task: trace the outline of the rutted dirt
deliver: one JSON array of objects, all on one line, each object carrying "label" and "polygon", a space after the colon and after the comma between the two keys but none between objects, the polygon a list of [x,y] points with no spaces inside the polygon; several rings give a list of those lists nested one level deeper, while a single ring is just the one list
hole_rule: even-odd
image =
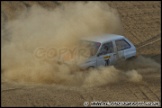
[{"label": "rutted dirt", "polygon": [[23,85],[19,84],[9,83],[2,82],[2,88],[1,92],[2,94],[2,98],[1,103],[2,101],[2,106],[83,106],[83,103],[86,101],[90,102],[95,101],[106,101],[104,102],[111,101],[128,101],[132,102],[145,101],[153,102],[162,100],[161,99],[161,90],[160,83],[161,77],[159,71],[157,74],[156,72],[149,75],[144,76],[144,80],[139,84],[139,83],[123,82],[101,86],[101,87],[88,88],[72,87],[67,87],[59,85]]},{"label": "rutted dirt", "polygon": [[[83,106],[83,102],[101,101],[105,102],[110,101],[118,102],[122,101],[131,102],[138,102],[142,101],[149,102],[160,102],[161,100],[161,68],[160,71],[157,67],[157,71],[153,71],[149,70],[141,73],[143,77],[143,80],[139,82],[131,82],[123,80],[123,81],[115,83],[105,85],[97,87],[90,87],[86,88],[82,87],[71,87],[52,84],[48,85],[40,84],[24,84],[10,83],[2,82],[1,84],[2,90],[1,88],[2,98],[2,106]],[[128,61],[133,64],[133,59],[132,61]],[[157,57],[160,58],[160,56]]]}]

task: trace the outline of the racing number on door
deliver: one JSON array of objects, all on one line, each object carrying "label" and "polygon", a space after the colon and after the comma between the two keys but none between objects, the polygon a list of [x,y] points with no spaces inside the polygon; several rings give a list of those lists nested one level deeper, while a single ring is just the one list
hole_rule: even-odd
[{"label": "racing number on door", "polygon": [[105,56],[104,58],[105,62],[105,66],[108,66],[109,64],[109,60],[110,56]]},{"label": "racing number on door", "polygon": [[111,42],[104,43],[102,46],[101,51],[100,49],[100,53],[102,56],[101,60],[102,58],[102,65],[103,65],[107,66],[111,64],[111,58],[110,60],[111,56],[111,53],[115,52],[114,51],[113,47],[113,43],[110,41]]},{"label": "racing number on door", "polygon": [[109,59],[107,60],[105,60],[105,66],[108,66],[109,64]]}]

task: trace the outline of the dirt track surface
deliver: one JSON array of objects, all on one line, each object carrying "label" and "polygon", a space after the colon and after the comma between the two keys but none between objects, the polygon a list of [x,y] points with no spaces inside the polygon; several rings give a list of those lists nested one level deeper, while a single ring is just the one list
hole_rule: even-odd
[{"label": "dirt track surface", "polygon": [[[161,69],[160,72],[142,73],[143,79],[140,83],[136,83],[125,81],[119,82],[98,87],[85,88],[81,87],[70,87],[58,85],[29,84],[21,84],[9,82],[1,82],[1,100],[2,106],[16,106],[14,107],[23,106],[79,106],[83,106],[83,102],[102,101],[106,102],[111,101],[117,102],[115,101],[137,102],[141,101],[152,102],[156,102],[154,101],[161,102]],[[110,6],[118,10],[121,17],[124,29],[124,34],[136,45],[146,41],[155,36],[161,37],[160,22],[160,11],[161,7],[160,2],[108,2]],[[2,20],[11,20],[15,18],[22,9],[26,9],[30,7],[34,4],[38,4],[45,8],[54,7],[60,4],[62,2],[48,2],[50,3],[44,2],[14,2],[16,3],[10,2],[2,2],[2,10],[1,15],[3,15]],[[160,50],[161,48],[161,40],[152,44],[139,50],[141,54],[147,54],[145,55],[154,54],[161,54]],[[151,57],[161,64],[161,56]]]},{"label": "dirt track surface", "polygon": [[106,101],[104,102],[111,101],[136,101],[134,102],[143,101],[149,101],[153,102],[162,100],[161,99],[160,89],[160,77],[156,77],[147,82],[143,82],[143,84],[134,84],[126,82],[122,82],[114,85],[110,85],[102,87],[94,88],[87,88],[89,89],[83,88],[77,88],[73,87],[69,88],[65,87],[50,85],[35,85],[31,86],[7,84],[3,83],[2,86],[2,106],[82,106],[85,101],[91,102],[92,101]]},{"label": "dirt track surface", "polygon": [[2,86],[1,94],[2,92],[2,98],[1,103],[2,101],[2,106],[84,106],[83,103],[86,102],[98,101],[107,102],[119,102],[123,101],[128,102],[139,102],[143,101],[148,102],[160,102],[161,100],[161,73],[159,72],[154,72],[150,73],[144,73],[142,74],[143,78],[142,82],[136,83],[125,81],[114,83],[98,87],[85,88],[81,87],[70,87],[58,85],[47,85],[35,84],[37,85],[31,84],[22,84],[10,83],[2,82],[1,88]]}]

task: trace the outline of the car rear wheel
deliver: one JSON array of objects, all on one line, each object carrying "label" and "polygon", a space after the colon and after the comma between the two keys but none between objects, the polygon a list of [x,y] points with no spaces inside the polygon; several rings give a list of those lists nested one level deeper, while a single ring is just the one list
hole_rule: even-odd
[{"label": "car rear wheel", "polygon": [[134,57],[131,57],[125,60],[129,61],[134,60],[138,57],[136,56],[132,56]]},{"label": "car rear wheel", "polygon": [[88,67],[87,70],[93,70],[95,68],[92,66],[90,67]]}]

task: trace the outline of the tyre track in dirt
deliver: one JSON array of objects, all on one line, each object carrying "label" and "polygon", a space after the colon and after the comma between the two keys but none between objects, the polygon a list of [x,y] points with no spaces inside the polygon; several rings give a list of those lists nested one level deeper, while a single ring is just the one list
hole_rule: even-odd
[{"label": "tyre track in dirt", "polygon": [[147,85],[143,86],[140,86],[140,89],[143,94],[147,97],[149,97],[147,98],[151,101],[160,101],[159,97],[157,96],[155,92],[150,89],[148,85],[146,86]]},{"label": "tyre track in dirt", "polygon": [[129,88],[129,89],[132,93],[137,99],[137,100],[141,101],[139,100],[144,101],[142,100],[149,101],[160,101],[160,100],[156,93],[153,93],[155,92],[151,90],[147,84],[147,86],[145,85],[141,86],[139,86],[138,88],[138,86],[133,88]]}]

